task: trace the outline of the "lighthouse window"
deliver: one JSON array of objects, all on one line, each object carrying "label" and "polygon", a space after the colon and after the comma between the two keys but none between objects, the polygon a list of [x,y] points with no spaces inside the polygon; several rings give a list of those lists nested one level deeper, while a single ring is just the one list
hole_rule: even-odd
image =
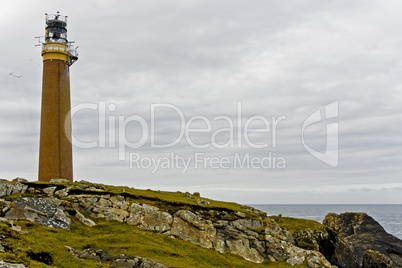
[{"label": "lighthouse window", "polygon": [[56,32],[49,32],[48,35],[49,41],[52,42],[56,42],[65,43],[66,41],[66,37],[67,39],[66,33]]}]

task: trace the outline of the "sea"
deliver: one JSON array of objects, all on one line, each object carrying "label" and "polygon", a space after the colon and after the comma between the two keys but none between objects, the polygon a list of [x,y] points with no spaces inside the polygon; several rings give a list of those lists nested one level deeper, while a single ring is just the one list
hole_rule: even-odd
[{"label": "sea", "polygon": [[322,223],[326,215],[331,212],[338,214],[346,212],[365,212],[376,220],[389,233],[401,239],[402,239],[402,204],[376,204],[372,205],[366,204],[359,205],[355,204],[322,204],[324,205],[312,204],[251,204],[251,206],[267,213],[267,215],[277,215],[282,214],[282,216],[287,217],[299,218],[318,221],[318,222]]}]

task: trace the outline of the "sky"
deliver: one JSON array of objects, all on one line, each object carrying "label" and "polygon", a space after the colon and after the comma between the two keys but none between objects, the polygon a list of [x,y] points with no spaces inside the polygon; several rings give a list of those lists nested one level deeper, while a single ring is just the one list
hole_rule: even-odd
[{"label": "sky", "polygon": [[45,30],[45,13],[68,15],[68,39],[78,46],[79,60],[70,67],[73,126],[74,179],[146,189],[189,192],[200,192],[203,197],[248,204],[343,204],[402,203],[402,114],[400,103],[402,99],[402,38],[400,34],[402,2],[393,0],[322,1],[318,0],[262,1],[198,1],[188,0],[166,1],[57,1],[39,1],[16,0],[3,2],[0,9],[0,26],[2,34],[0,72],[0,178],[11,180],[20,177],[33,181],[37,180],[38,168],[42,69],[41,47],[37,46]]}]

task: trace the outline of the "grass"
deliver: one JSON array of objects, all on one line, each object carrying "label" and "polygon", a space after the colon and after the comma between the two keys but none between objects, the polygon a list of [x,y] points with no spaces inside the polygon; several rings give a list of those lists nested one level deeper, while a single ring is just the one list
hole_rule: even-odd
[{"label": "grass", "polygon": [[[260,264],[251,263],[239,256],[228,253],[222,254],[214,250],[201,248],[189,242],[170,238],[164,235],[142,230],[136,227],[114,221],[96,220],[97,226],[90,228],[85,226],[73,217],[72,225],[70,230],[50,228],[30,222],[22,221],[18,222],[23,231],[30,232],[25,234],[18,234],[12,231],[8,225],[0,222],[0,230],[1,242],[6,248],[6,253],[0,253],[0,257],[5,261],[24,264],[29,267],[112,267],[108,265],[97,263],[91,260],[85,260],[74,258],[65,246],[80,250],[89,247],[98,248],[109,251],[113,256],[123,253],[159,261],[170,267],[241,267],[249,268],[258,267],[291,267],[283,261],[275,262],[266,261]],[[43,259],[39,261],[30,259],[34,256],[44,256],[49,265],[45,264]],[[308,267],[303,265],[292,267]]]},{"label": "grass", "polygon": [[[138,228],[127,224],[95,218],[97,225],[91,228],[85,226],[72,216],[71,230],[54,229],[26,221],[21,221],[17,223],[23,230],[29,232],[24,234],[15,234],[6,223],[0,223],[0,241],[6,250],[5,254],[0,252],[0,257],[5,261],[24,264],[29,267],[111,267],[91,260],[84,260],[73,257],[66,246],[79,250],[90,247],[109,251],[112,255],[127,254],[155,260],[163,263],[170,267],[245,267],[249,268],[258,267],[292,267],[283,261],[273,262],[265,261],[260,264],[251,263],[239,256],[229,253],[222,254],[212,249],[205,249],[188,242]],[[60,190],[70,186],[70,194],[123,195],[128,201],[154,205],[172,214],[181,209],[187,209],[201,214],[203,218],[214,220],[235,220],[239,218],[234,212],[238,211],[243,212],[247,218],[262,220],[258,215],[245,207],[236,203],[216,201],[200,197],[198,193],[190,194],[193,198],[188,197],[189,193],[143,190],[126,187],[97,184],[82,181],[71,183],[23,182],[25,184],[36,189],[32,193],[18,194],[7,197],[7,201],[22,196],[33,196],[40,197],[45,196],[39,189],[55,186]],[[319,222],[281,217],[270,217],[275,219],[281,227],[285,228],[294,233],[302,229],[321,229]],[[251,229],[259,234],[263,240],[265,227]],[[207,205],[201,205],[196,202],[201,198],[211,203]],[[293,267],[307,267],[305,264]],[[102,190],[90,189],[95,187]]]},{"label": "grass", "polygon": [[273,219],[277,222],[279,226],[288,230],[291,234],[295,234],[302,230],[309,230],[327,232],[324,226],[320,223],[316,221],[303,219],[286,217],[274,216],[270,216],[268,217]]},{"label": "grass", "polygon": [[[223,211],[228,213],[224,217],[218,219],[230,220],[234,220],[238,218],[233,212],[238,211],[245,213],[247,218],[259,219],[258,215],[249,211],[243,206],[238,203],[217,201],[205,198],[202,198],[210,203],[209,205],[201,205],[196,202],[200,198],[198,194],[189,194],[195,198],[187,198],[188,193],[146,190],[136,189],[123,186],[113,186],[100,184],[96,184],[80,181],[82,182],[75,182],[71,184],[39,182],[23,182],[30,187],[43,188],[57,186],[57,190],[71,186],[70,193],[75,194],[101,194],[122,195],[132,202],[145,203],[159,207],[161,211],[166,211],[172,214],[181,209],[187,209],[193,211],[203,211],[208,210],[209,214],[202,215],[208,219],[216,219],[217,214]],[[91,190],[89,187],[96,187],[102,189],[102,191]],[[15,195],[7,199],[10,200],[16,197]],[[88,189],[83,189],[82,186],[87,186]],[[24,196],[28,194],[23,194]]]}]

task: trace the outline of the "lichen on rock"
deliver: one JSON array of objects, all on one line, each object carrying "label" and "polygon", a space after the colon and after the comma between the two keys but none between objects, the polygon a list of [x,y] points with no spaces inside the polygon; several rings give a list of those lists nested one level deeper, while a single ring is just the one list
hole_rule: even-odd
[{"label": "lichen on rock", "polygon": [[67,229],[70,228],[71,220],[66,214],[63,207],[59,205],[61,204],[61,200],[50,198],[43,198],[26,197],[22,198],[17,198],[10,204],[10,208],[8,210],[5,214],[5,218],[12,220],[26,220],[44,225],[48,227],[59,228]]},{"label": "lichen on rock", "polygon": [[[334,213],[329,213],[324,220],[324,224],[331,228],[336,235],[335,249],[330,259],[342,267],[362,267],[364,260],[366,261],[366,265],[380,259],[375,257],[376,256],[373,252],[377,251],[383,257],[391,260],[396,267],[402,267],[402,241],[386,232],[382,226],[371,217],[365,213],[343,213],[339,215]],[[380,267],[388,267],[386,266],[377,266]]]}]

